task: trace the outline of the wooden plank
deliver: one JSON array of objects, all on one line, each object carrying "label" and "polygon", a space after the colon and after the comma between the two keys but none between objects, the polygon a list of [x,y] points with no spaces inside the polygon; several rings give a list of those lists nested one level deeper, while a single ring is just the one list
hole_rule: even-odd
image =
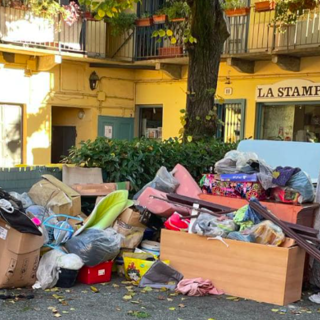
[{"label": "wooden plank", "polygon": [[[222,290],[227,294],[258,301],[280,305],[293,302],[300,299],[305,252],[298,247],[288,248],[275,247],[224,239],[229,247],[218,240],[209,240],[205,237],[186,233],[166,230],[162,230],[161,237],[161,259],[170,260],[170,265],[183,274],[185,278],[190,278],[201,277],[205,279],[210,279],[216,287]],[[289,263],[296,263],[296,268],[288,265]],[[291,251],[293,252],[292,259],[288,259]],[[289,288],[294,291],[289,294],[288,293]]]}]

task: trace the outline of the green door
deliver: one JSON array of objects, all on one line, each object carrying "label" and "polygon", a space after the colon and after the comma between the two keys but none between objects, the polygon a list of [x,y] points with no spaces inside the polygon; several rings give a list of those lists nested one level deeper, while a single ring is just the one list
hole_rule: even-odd
[{"label": "green door", "polygon": [[105,116],[98,116],[98,136],[106,137],[111,139],[132,140],[134,135],[134,118],[115,117]]}]

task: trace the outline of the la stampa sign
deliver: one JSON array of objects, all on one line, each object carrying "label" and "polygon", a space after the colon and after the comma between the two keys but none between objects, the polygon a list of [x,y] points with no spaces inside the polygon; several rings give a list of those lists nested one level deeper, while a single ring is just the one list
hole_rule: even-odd
[{"label": "la stampa sign", "polygon": [[256,93],[256,100],[260,102],[285,101],[296,101],[300,100],[309,101],[315,101],[320,100],[320,83],[315,83],[305,80],[298,79],[294,80],[287,80],[283,81],[270,85],[261,85],[257,86]]}]

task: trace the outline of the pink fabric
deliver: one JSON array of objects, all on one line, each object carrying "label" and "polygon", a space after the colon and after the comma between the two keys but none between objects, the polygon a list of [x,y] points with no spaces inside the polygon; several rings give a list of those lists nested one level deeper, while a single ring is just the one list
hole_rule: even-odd
[{"label": "pink fabric", "polygon": [[219,295],[224,294],[224,292],[215,288],[211,281],[207,279],[208,280],[204,280],[201,278],[195,278],[193,279],[184,279],[178,283],[176,291],[189,296],[204,296],[209,294],[214,295]]},{"label": "pink fabric", "polygon": [[187,196],[193,198],[199,199],[199,194],[203,193],[202,192],[199,186],[195,180],[193,178],[186,168],[179,164],[177,164],[173,170],[174,174],[174,177],[178,180],[180,184],[178,188],[176,189],[176,193],[180,195]]},{"label": "pink fabric", "polygon": [[148,210],[154,214],[162,216],[167,218],[169,217],[176,211],[183,215],[188,215],[190,214],[190,210],[186,208],[176,206],[167,202],[151,198],[150,196],[156,196],[162,198],[167,199],[166,194],[166,193],[157,190],[150,187],[147,187],[142,193],[137,200],[139,203],[139,205],[146,207]]}]

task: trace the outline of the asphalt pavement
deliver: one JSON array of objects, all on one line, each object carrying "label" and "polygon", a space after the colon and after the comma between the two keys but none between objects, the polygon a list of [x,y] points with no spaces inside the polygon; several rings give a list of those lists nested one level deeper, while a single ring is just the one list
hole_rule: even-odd
[{"label": "asphalt pavement", "polygon": [[145,318],[159,320],[185,320],[189,319],[206,320],[250,320],[297,319],[320,320],[320,306],[309,301],[308,297],[312,292],[304,292],[302,301],[283,307],[241,299],[236,297],[224,296],[188,297],[176,294],[169,291],[155,290],[150,291],[138,288],[127,282],[122,278],[113,278],[110,283],[90,286],[79,284],[69,289],[54,288],[46,291],[40,290],[35,291],[30,289],[0,290],[0,295],[12,295],[12,299],[0,300],[0,320],[48,320],[57,318],[75,320],[100,320],[104,319],[113,320],[119,319],[130,320]]}]

